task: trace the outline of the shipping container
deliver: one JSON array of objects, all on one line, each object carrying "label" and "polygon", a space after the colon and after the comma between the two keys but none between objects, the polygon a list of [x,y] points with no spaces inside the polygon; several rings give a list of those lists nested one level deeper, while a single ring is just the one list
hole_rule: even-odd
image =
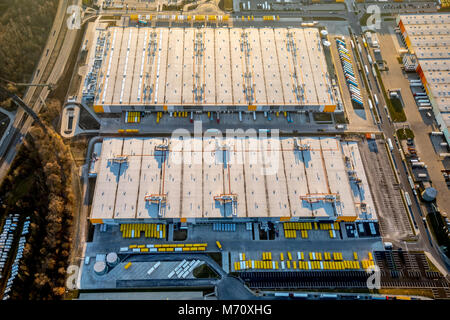
[{"label": "shipping container", "polygon": [[353,73],[353,68],[352,64],[344,60],[343,62],[342,60],[342,63],[344,71],[348,71]]}]

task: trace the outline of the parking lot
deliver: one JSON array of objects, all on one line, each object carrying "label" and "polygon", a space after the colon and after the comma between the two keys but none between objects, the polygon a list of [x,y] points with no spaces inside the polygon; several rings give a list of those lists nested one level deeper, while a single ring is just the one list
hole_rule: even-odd
[{"label": "parking lot", "polygon": [[[364,87],[364,83],[361,79],[356,62],[356,58],[351,46],[349,33],[340,34],[333,31],[329,38],[331,41],[330,51],[333,59],[342,99],[344,103],[346,116],[347,116],[350,123],[348,128],[365,127],[367,131],[374,131],[378,130],[375,126],[371,115],[367,101],[367,95]],[[351,54],[353,70],[355,71],[355,76],[362,88],[361,93],[363,100],[363,106],[359,108],[355,108],[351,101],[349,89],[346,80],[336,45],[336,37],[342,38],[340,37],[344,36],[347,47]]]},{"label": "parking lot", "polygon": [[289,289],[296,288],[300,289],[307,288],[367,288],[367,280],[368,276],[365,271],[308,271],[304,272],[245,272],[238,274],[246,283],[250,288],[273,289]]},{"label": "parking lot", "polygon": [[[85,289],[94,288],[112,288],[116,287],[116,281],[139,280],[172,279],[194,279],[193,270],[203,264],[203,261],[194,259],[190,260],[185,259],[180,261],[133,261],[130,267],[125,270],[125,266],[129,263],[129,258],[113,267],[110,267],[107,273],[103,275],[98,275],[91,271],[96,260],[91,261],[88,265],[84,265],[85,271],[83,275],[81,286]],[[178,268],[182,264],[187,264],[184,274],[175,273],[175,269]],[[149,271],[153,269],[153,273]]]},{"label": "parking lot", "polygon": [[[140,280],[166,279],[174,265],[170,264],[161,264],[151,277],[147,276],[145,271],[152,267],[151,261],[160,261],[161,257],[174,257],[178,255],[185,257],[208,257],[200,252],[174,252],[170,253],[150,252],[132,253],[130,248],[126,253],[122,253],[122,249],[133,246],[140,247],[167,245],[173,244],[177,246],[195,243],[199,241],[206,244],[206,253],[220,254],[216,259],[220,264],[220,269],[224,274],[235,270],[234,263],[240,259],[244,252],[247,260],[262,260],[262,252],[271,251],[273,261],[280,261],[279,272],[288,267],[294,271],[293,266],[282,266],[280,258],[283,254],[287,258],[286,250],[290,250],[296,258],[300,249],[306,257],[309,261],[309,252],[341,252],[343,261],[354,259],[354,252],[357,252],[359,259],[364,260],[369,251],[382,249],[382,243],[378,232],[378,225],[374,230],[375,234],[371,234],[370,228],[360,228],[364,224],[342,223],[342,229],[346,225],[352,225],[356,233],[349,238],[344,230],[335,230],[336,237],[331,239],[329,223],[317,224],[317,230],[312,223],[307,238],[301,238],[299,229],[297,238],[286,238],[281,223],[275,226],[274,240],[260,240],[260,236],[265,235],[265,231],[256,223],[230,223],[195,224],[189,226],[185,240],[173,242],[174,236],[174,224],[169,224],[167,228],[167,238],[162,239],[152,238],[145,238],[142,233],[141,238],[123,238],[119,226],[96,227],[94,233],[92,241],[87,243],[85,257],[89,257],[86,265],[82,264],[83,272],[82,286],[94,288],[101,279],[100,287],[112,287],[116,285],[112,280],[142,279]],[[124,269],[126,263],[121,259],[120,267],[113,267],[115,271],[105,276],[97,276],[92,269],[95,261],[103,259],[110,252],[117,252],[122,257],[132,254],[142,260],[137,264],[133,263],[129,270]],[[223,251],[219,251],[215,241],[220,241]],[[330,265],[330,270],[344,267],[343,262],[341,267]],[[140,276],[133,274],[134,269]]]},{"label": "parking lot", "polygon": [[[375,251],[374,254],[376,265],[381,269],[381,288],[413,288],[432,289],[433,293],[442,298],[450,297],[448,284],[439,272],[432,271],[424,253],[412,253],[397,251]],[[303,288],[363,288],[367,289],[367,280],[370,275],[363,270],[357,271],[313,271],[295,272],[291,271],[273,272],[260,272],[250,271],[240,272],[239,275],[251,288],[282,289]]]},{"label": "parking lot", "polygon": [[401,13],[403,14],[411,12],[411,13],[424,12],[436,12],[436,3],[431,1],[415,1],[407,3],[387,3],[382,5],[377,1],[366,1],[366,4],[357,4],[358,9],[365,10],[369,6],[375,4],[379,5],[382,12],[387,13]]}]

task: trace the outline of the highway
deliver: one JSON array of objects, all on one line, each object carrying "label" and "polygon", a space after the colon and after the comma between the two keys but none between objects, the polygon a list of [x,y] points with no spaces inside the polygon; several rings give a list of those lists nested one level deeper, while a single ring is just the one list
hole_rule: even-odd
[{"label": "highway", "polygon": [[[40,83],[57,84],[64,70],[77,35],[78,30],[68,30],[66,21],[67,13],[66,13],[68,5],[81,5],[81,0],[60,0],[54,22],[40,60],[33,75],[31,83],[36,84]],[[23,139],[27,134],[33,123],[33,119],[26,114],[22,108],[18,108],[13,125],[0,148],[0,183],[4,179],[15,156],[21,144]],[[36,87],[30,86],[22,100],[38,114],[42,107],[42,99],[44,102],[50,91],[48,87]]]}]

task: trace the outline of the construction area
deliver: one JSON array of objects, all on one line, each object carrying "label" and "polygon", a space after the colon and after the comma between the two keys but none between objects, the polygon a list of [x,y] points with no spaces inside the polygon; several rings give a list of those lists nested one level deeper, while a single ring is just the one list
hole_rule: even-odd
[{"label": "construction area", "polygon": [[436,14],[422,14],[400,15],[397,20],[403,39],[409,50],[413,54],[417,57],[417,61],[414,67],[421,80],[425,90],[431,103],[436,120],[448,143],[450,143],[450,135],[448,129],[450,125],[450,17],[450,13],[438,13]]},{"label": "construction area", "polygon": [[330,78],[321,37],[318,28],[221,28],[141,27],[137,26],[115,27],[100,23],[96,26],[88,54],[87,64],[78,96],[81,102],[100,113],[118,113],[129,111],[264,111],[272,110],[286,111],[343,112],[339,94],[339,89]]},{"label": "construction area", "polygon": [[148,222],[166,218],[175,219],[246,218],[265,218],[277,221],[289,219],[319,219],[339,221],[377,221],[377,216],[357,141],[343,141],[335,137],[293,137],[269,138],[242,136],[220,138],[212,136],[200,138],[175,139],[163,138],[104,138],[100,157],[96,166],[96,183],[90,218],[92,223],[127,223],[135,219]]}]

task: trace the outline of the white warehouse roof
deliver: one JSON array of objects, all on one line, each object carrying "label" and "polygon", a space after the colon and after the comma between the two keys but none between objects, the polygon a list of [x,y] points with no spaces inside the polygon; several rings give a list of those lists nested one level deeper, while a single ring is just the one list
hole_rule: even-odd
[{"label": "white warehouse roof", "polygon": [[[340,219],[346,220],[363,219],[376,219],[376,213],[357,142],[341,142],[335,137],[313,137],[266,139],[246,136],[221,138],[211,137],[185,139],[143,138],[104,138],[91,215],[91,219],[193,218],[248,217],[286,217]],[[160,205],[145,198],[150,195],[158,197],[165,196],[165,203]],[[235,203],[223,203],[218,197],[224,197],[236,194]],[[358,178],[359,182],[350,177],[349,170]],[[365,203],[367,208],[363,213],[360,203]],[[168,146],[168,151],[164,151],[162,145]],[[297,146],[308,146],[298,150]]]}]

